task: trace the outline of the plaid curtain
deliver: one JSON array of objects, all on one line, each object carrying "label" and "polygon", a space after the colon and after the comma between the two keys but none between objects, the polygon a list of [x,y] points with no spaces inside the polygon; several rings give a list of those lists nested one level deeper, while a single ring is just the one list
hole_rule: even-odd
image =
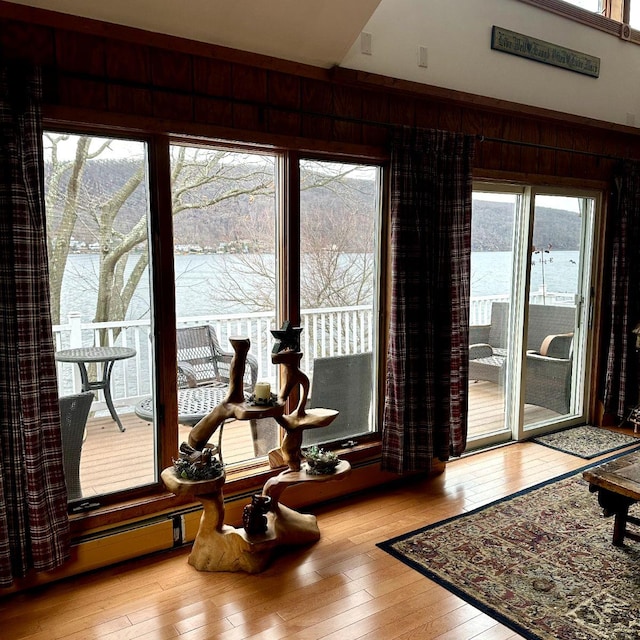
[{"label": "plaid curtain", "polygon": [[611,286],[610,336],[608,348],[604,395],[605,412],[624,418],[630,406],[638,402],[637,354],[635,350],[635,337],[632,332],[640,318],[640,163],[628,161],[621,165],[616,180],[616,199],[612,214],[613,240],[611,262]]},{"label": "plaid curtain", "polygon": [[60,565],[69,558],[70,542],[66,491],[63,472],[58,398],[49,299],[49,286],[44,213],[42,133],[40,109],[41,81],[40,72],[15,64],[8,66],[0,63],[0,586],[8,586],[31,570],[45,571]]},{"label": "plaid curtain", "polygon": [[473,137],[442,131],[418,130],[404,127],[393,131],[391,156],[391,318],[387,359],[386,397],[384,411],[382,469],[398,473],[429,470],[434,459],[444,460],[464,452],[467,437],[469,300]]}]

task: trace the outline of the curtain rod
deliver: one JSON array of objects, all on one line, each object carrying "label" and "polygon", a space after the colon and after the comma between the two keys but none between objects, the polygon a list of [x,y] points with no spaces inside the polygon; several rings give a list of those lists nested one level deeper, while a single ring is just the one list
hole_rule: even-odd
[{"label": "curtain rod", "polygon": [[475,139],[480,142],[492,142],[504,144],[508,144],[558,152],[583,155],[610,160],[621,161],[628,160],[628,158],[589,151],[566,148],[559,147],[530,142],[489,137],[481,134],[476,134]]}]

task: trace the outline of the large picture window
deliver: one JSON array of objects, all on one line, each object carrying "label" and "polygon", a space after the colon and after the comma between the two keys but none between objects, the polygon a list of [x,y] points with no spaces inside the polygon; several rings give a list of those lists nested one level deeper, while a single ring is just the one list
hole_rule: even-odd
[{"label": "large picture window", "polygon": [[150,319],[149,248],[148,236],[149,202],[146,144],[140,141],[47,132],[44,136],[44,168],[51,303],[60,397],[70,398],[84,392],[94,393],[89,418],[79,402],[64,402],[63,407],[63,445],[66,480],[71,501],[89,500],[94,496],[154,483],[157,478],[154,431],[147,423],[132,419],[133,407],[139,398],[153,393],[153,360],[149,335]]},{"label": "large picture window", "polygon": [[[310,406],[323,406],[341,411],[336,424],[308,436],[305,442],[349,447],[376,430],[375,412],[379,228],[381,171],[379,166],[318,159],[302,160],[287,174],[286,152],[188,142],[157,143],[153,158],[165,164],[169,182],[160,181],[147,162],[147,142],[101,136],[45,132],[45,175],[52,304],[60,396],[76,396],[87,390],[92,395],[88,413],[76,418],[76,435],[62,446],[77,490],[69,493],[72,509],[99,507],[106,494],[113,503],[122,492],[158,490],[160,474],[196,422],[222,400],[228,388],[232,336],[246,336],[252,341],[244,378],[245,395],[251,394],[257,381],[268,381],[277,394],[280,371],[271,361],[272,331],[286,319],[301,325],[302,368],[311,380]],[[227,421],[213,437],[220,437],[226,467],[249,470],[266,464],[269,451],[280,446],[281,434],[278,424],[270,419],[249,422]],[[158,349],[175,344],[175,365],[158,367]],[[169,247],[173,255],[172,265],[154,256],[155,246]],[[171,208],[161,225],[155,206]],[[158,334],[156,313],[162,313],[161,327],[173,327]],[[149,228],[161,237],[153,245]],[[176,301],[173,309],[166,310],[167,300]]]}]

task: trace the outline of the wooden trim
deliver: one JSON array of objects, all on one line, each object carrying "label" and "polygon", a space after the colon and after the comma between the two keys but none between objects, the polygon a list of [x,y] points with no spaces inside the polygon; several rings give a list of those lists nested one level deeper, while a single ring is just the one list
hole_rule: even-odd
[{"label": "wooden trim", "polygon": [[525,173],[506,172],[498,170],[473,169],[473,181],[495,182],[502,184],[527,185],[539,187],[547,186],[551,187],[581,189],[581,191],[590,190],[605,192],[610,187],[606,181],[600,180],[587,179]]},{"label": "wooden trim", "polygon": [[571,125],[600,129],[607,131],[626,134],[638,137],[639,133],[637,128],[604,121],[591,118],[513,102],[424,84],[361,71],[339,68],[334,68],[334,80],[363,87],[373,87],[382,88],[425,98],[434,99],[468,109],[473,107],[499,114],[523,117],[529,117]]},{"label": "wooden trim", "polygon": [[332,156],[337,159],[342,157],[380,163],[388,159],[388,151],[382,147],[292,136],[237,129],[228,127],[199,123],[154,118],[145,116],[106,112],[53,105],[43,105],[43,114],[46,127],[74,130],[92,130],[103,135],[106,130],[119,132],[123,135],[160,135],[167,134],[172,137],[189,139],[192,143],[198,139],[203,144],[210,145],[220,141],[227,146],[235,141],[241,144],[268,147],[275,152],[294,149],[302,153],[319,153]]},{"label": "wooden trim", "polygon": [[151,217],[150,224],[150,238],[151,250],[150,263],[152,283],[151,294],[153,314],[152,329],[153,333],[155,381],[154,399],[158,410],[154,426],[159,436],[158,451],[160,468],[171,466],[173,457],[179,446],[176,429],[169,429],[168,425],[178,424],[176,355],[175,286],[173,233],[168,233],[173,227],[169,136],[154,136],[149,149],[149,188]]},{"label": "wooden trim", "polygon": [[[70,516],[71,532],[75,539],[97,532],[137,522],[153,516],[174,513],[192,504],[183,498],[178,498],[159,486],[155,493],[133,497],[104,507],[98,510]],[[279,473],[283,469],[271,469],[266,462],[249,468],[232,468],[228,471],[225,486],[226,501],[232,501],[234,496],[260,492],[268,479]],[[337,451],[341,458],[348,460],[353,467],[366,467],[378,463],[381,455],[381,445],[378,434],[376,439],[349,449]],[[341,495],[346,495],[354,490],[347,481],[338,483]]]}]

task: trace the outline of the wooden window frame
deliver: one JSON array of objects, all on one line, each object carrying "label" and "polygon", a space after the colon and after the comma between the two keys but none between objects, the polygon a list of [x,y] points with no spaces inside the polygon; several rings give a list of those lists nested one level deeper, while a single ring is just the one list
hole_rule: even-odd
[{"label": "wooden window frame", "polygon": [[[147,143],[150,220],[150,244],[152,265],[152,306],[154,317],[153,330],[155,336],[175,334],[174,300],[168,305],[166,293],[161,296],[153,295],[167,279],[173,280],[173,234],[166,231],[172,228],[171,191],[164,185],[170,185],[170,147],[173,143],[212,147],[225,147],[245,152],[265,153],[279,157],[278,165],[280,225],[284,227],[278,238],[279,251],[283,253],[278,281],[281,292],[277,313],[279,318],[299,318],[299,243],[290,241],[299,234],[300,213],[299,206],[299,159],[309,157],[329,162],[349,162],[374,165],[381,169],[382,190],[387,179],[386,161],[380,157],[316,151],[312,153],[298,149],[250,142],[146,132],[140,129],[112,128],[106,125],[44,119],[44,130],[94,136],[124,138]],[[105,528],[185,508],[183,501],[166,491],[162,481],[98,496],[100,507],[94,511],[81,512],[70,515],[72,534],[77,537]],[[154,339],[157,372],[155,392],[164,402],[158,421],[157,463],[160,470],[171,465],[177,446],[169,426],[177,423],[177,406],[174,398],[176,341]],[[224,494],[230,496],[258,491],[274,472],[266,462],[254,459],[233,465],[228,471]],[[381,446],[380,430],[359,438],[358,446],[339,451],[341,457],[353,463],[379,458]],[[385,243],[384,225],[378,230],[378,243]],[[375,330],[380,334],[383,324],[380,320]]]},{"label": "wooden window frame", "polygon": [[553,13],[618,37],[622,39],[640,45],[640,31],[629,26],[630,7],[632,1],[640,2],[640,0],[603,0],[604,6],[601,14],[584,9],[564,0],[519,0],[525,3]]}]

